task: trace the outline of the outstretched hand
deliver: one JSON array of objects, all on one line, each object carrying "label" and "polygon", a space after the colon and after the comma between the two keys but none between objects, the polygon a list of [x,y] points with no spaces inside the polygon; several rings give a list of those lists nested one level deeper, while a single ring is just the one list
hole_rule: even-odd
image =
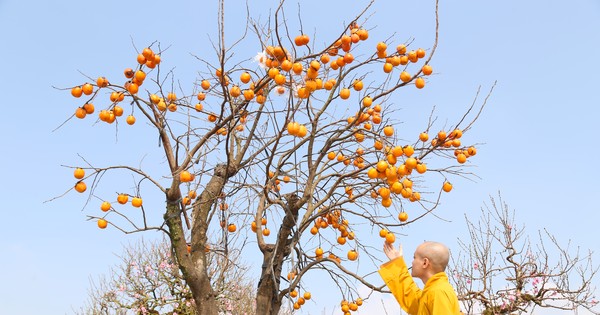
[{"label": "outstretched hand", "polygon": [[393,243],[391,243],[385,242],[384,245],[383,250],[387,257],[391,260],[395,259],[399,257],[403,257],[403,254],[402,246],[401,243],[397,249],[393,246]]}]

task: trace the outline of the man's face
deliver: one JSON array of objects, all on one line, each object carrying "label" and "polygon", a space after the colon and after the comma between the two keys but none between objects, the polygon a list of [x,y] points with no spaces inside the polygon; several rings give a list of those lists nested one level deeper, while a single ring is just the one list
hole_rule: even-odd
[{"label": "man's face", "polygon": [[422,248],[419,246],[415,252],[413,258],[411,272],[411,276],[413,277],[422,279],[423,274],[424,276],[426,262],[427,264],[428,262],[428,258],[427,258],[423,255]]},{"label": "man's face", "polygon": [[423,260],[424,258],[418,254],[418,251],[415,251],[413,258],[411,272],[411,276],[413,277],[420,278],[422,274],[423,268]]}]

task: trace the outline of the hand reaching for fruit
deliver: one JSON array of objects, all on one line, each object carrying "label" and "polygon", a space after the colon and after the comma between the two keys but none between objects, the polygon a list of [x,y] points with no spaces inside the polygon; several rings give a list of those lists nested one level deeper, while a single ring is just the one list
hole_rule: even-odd
[{"label": "hand reaching for fruit", "polygon": [[400,244],[398,248],[396,249],[392,243],[384,242],[384,245],[383,250],[387,257],[391,260],[395,259],[399,257],[402,257],[403,255],[402,245]]}]

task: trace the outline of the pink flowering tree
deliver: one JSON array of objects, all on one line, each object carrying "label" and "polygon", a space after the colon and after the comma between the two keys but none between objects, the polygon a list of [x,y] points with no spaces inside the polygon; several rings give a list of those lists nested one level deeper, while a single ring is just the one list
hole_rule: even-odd
[{"label": "pink flowering tree", "polygon": [[[190,290],[181,272],[174,261],[169,243],[156,241],[150,243],[143,241],[133,245],[127,246],[121,256],[121,263],[111,269],[108,276],[101,276],[98,281],[92,281],[87,305],[79,310],[76,314],[138,314],[142,315],[151,314],[179,315],[188,314],[195,314],[195,304]],[[222,255],[209,254],[209,272],[217,295],[218,313],[223,315],[240,314],[254,314],[256,289],[247,273],[248,267],[243,264],[236,253],[232,251],[225,261]]]},{"label": "pink flowering tree", "polygon": [[594,314],[600,314],[600,310],[597,306],[598,300],[595,296],[595,287],[591,284],[599,268],[592,263],[592,252],[582,253],[569,247],[570,244],[563,245],[548,231],[540,231],[537,236],[538,240],[533,245],[523,226],[516,225],[514,211],[509,209],[500,196],[496,199],[490,197],[490,205],[486,205],[482,208],[480,221],[476,223],[466,220],[471,239],[470,243],[459,241],[462,250],[453,257],[450,272],[460,299],[467,314],[529,314],[536,308],[548,308],[573,311],[582,308]]}]

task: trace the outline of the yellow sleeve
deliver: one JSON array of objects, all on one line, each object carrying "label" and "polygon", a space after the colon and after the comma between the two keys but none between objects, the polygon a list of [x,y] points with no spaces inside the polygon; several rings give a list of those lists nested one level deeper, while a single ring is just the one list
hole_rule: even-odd
[{"label": "yellow sleeve", "polygon": [[419,307],[419,301],[422,295],[422,292],[414,281],[409,273],[403,258],[399,257],[384,264],[380,267],[379,272],[380,275],[391,292],[405,312],[412,314],[417,314]]}]

